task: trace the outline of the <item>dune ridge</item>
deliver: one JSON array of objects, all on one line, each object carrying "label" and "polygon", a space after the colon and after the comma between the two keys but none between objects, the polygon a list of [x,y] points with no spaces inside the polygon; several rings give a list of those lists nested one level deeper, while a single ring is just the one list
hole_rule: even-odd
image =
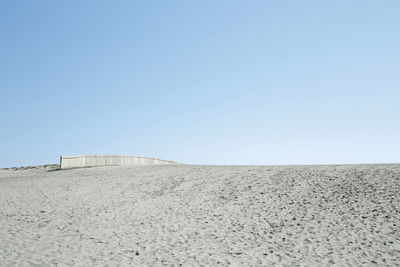
[{"label": "dune ridge", "polygon": [[393,266],[400,265],[400,164],[383,164],[377,165],[287,166],[145,166],[126,167],[114,166],[54,171],[57,166],[32,169],[0,169],[0,259],[3,265],[81,265],[186,266],[221,266],[322,265]]}]

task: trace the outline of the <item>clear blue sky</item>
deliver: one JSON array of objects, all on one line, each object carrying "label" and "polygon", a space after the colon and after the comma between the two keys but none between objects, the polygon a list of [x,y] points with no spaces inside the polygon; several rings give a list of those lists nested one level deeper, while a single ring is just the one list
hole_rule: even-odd
[{"label": "clear blue sky", "polygon": [[0,167],[57,163],[59,155],[92,154],[112,154],[145,155],[198,164],[300,164],[400,162],[400,1],[236,1],[230,0],[204,1],[22,1],[0,1]]}]

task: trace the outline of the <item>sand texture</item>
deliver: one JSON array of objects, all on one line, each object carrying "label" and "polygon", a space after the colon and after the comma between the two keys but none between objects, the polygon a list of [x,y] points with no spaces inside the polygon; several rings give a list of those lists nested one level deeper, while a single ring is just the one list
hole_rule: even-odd
[{"label": "sand texture", "polygon": [[230,266],[400,266],[400,165],[385,165],[286,166],[175,166],[101,167],[66,170],[55,170],[51,167],[0,170],[0,265],[5,266],[94,266]]}]

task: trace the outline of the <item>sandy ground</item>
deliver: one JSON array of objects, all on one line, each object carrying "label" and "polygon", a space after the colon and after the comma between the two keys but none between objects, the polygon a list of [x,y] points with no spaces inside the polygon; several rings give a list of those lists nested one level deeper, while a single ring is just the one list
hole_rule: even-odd
[{"label": "sandy ground", "polygon": [[162,266],[228,266],[324,266],[329,265],[348,266],[400,266],[400,165],[343,165],[339,166],[162,166],[124,167],[102,167],[55,171],[53,166],[25,169],[0,170],[0,266],[52,265],[101,266]]}]

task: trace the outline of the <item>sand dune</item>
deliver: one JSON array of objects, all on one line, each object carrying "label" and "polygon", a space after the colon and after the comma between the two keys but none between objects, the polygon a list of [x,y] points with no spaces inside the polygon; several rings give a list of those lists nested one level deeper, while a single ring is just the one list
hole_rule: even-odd
[{"label": "sand dune", "polygon": [[337,166],[171,166],[103,167],[54,171],[54,166],[40,168],[0,170],[0,265],[11,266],[35,265],[46,266],[58,264],[84,266],[96,265],[171,266],[260,266],[283,265],[288,266],[361,265],[400,266],[400,165],[343,165]]}]

